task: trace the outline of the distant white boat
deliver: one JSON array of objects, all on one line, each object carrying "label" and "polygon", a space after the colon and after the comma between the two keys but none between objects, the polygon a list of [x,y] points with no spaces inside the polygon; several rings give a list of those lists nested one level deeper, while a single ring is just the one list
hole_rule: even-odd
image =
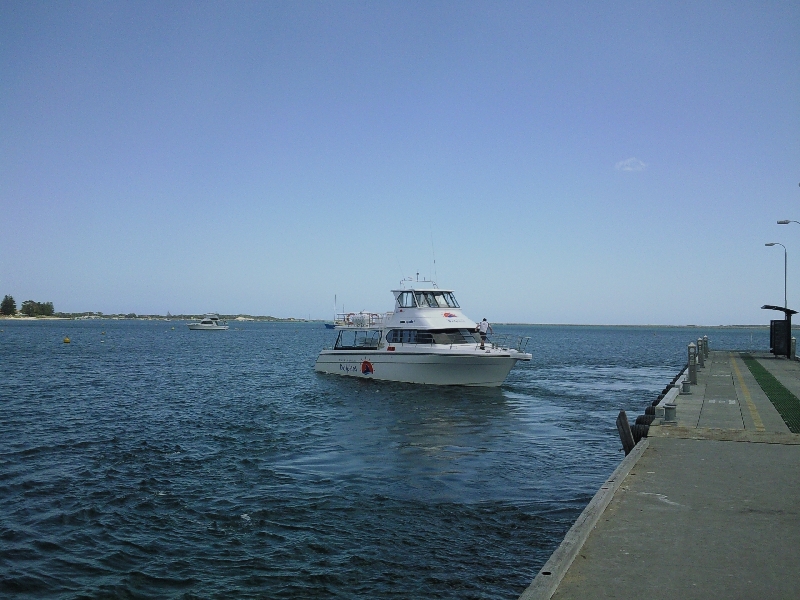
[{"label": "distant white boat", "polygon": [[191,330],[228,330],[228,326],[225,321],[220,321],[218,315],[214,314],[208,314],[199,322],[189,323],[187,327]]}]

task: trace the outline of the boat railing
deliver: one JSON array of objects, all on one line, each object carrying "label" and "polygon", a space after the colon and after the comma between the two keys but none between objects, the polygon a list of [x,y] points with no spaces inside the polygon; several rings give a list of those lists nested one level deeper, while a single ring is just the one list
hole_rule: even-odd
[{"label": "boat railing", "polygon": [[514,350],[518,352],[524,353],[530,340],[530,336],[521,336],[510,334],[496,334],[487,339],[493,349],[510,350]]},{"label": "boat railing", "polygon": [[377,327],[381,326],[392,316],[393,312],[383,313],[375,313],[362,311],[353,313],[337,313],[334,323],[335,327],[358,328]]}]

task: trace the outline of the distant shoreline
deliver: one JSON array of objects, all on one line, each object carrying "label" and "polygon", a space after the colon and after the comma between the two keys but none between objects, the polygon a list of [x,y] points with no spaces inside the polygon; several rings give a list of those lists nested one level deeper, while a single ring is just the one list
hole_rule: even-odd
[{"label": "distant shoreline", "polygon": [[[518,325],[545,327],[595,327],[646,328],[672,329],[679,328],[718,329],[769,329],[770,325],[699,325],[695,324],[677,325],[641,324],[575,324],[563,323],[553,324],[531,323],[509,322],[496,322],[492,325],[505,325],[509,326]],[[800,329],[800,323],[797,326],[793,325],[792,329]]]},{"label": "distant shoreline", "polygon": [[[172,316],[154,315],[101,315],[80,313],[76,314],[61,313],[51,316],[40,316],[32,317],[24,315],[16,315],[12,316],[0,315],[0,320],[21,321],[84,320],[88,321],[97,320],[132,320],[143,321],[147,320],[172,321],[199,321],[206,315],[176,315]],[[240,322],[256,322],[323,323],[325,320],[314,320],[291,318],[278,318],[270,316],[230,315],[220,315],[221,320]]]},{"label": "distant shoreline", "polygon": [[[95,315],[82,313],[76,314],[66,314],[62,313],[54,316],[41,316],[33,317],[16,315],[12,316],[0,315],[0,320],[15,321],[100,320],[173,321],[192,321],[202,319],[204,315],[176,315],[172,316],[154,315]],[[580,324],[558,323],[495,322],[494,325],[507,326],[566,327],[578,328],[582,327],[601,328],[605,327],[636,328],[675,329],[681,328],[712,329],[769,329],[769,324],[747,325],[705,325],[689,324],[685,325],[629,324]],[[305,323],[325,323],[331,321],[322,319],[277,318],[270,316],[230,315],[220,315],[220,319],[235,322]],[[791,328],[800,330],[800,324]]]}]

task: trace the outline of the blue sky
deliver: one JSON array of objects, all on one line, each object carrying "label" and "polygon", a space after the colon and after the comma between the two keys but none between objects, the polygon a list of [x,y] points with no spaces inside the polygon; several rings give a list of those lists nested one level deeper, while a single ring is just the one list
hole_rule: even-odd
[{"label": "blue sky", "polygon": [[800,4],[795,2],[579,3],[454,2],[50,3],[4,1],[0,3],[0,294],[55,303],[56,310],[153,313],[240,313],[329,318],[335,294],[346,309],[390,310],[389,290],[417,272],[455,290],[468,315],[500,322],[623,324],[762,324],[774,316],[759,306],[783,303],[783,248],[763,245],[781,241],[788,249],[788,304],[800,310],[800,225],[776,226],[777,219],[800,219]]}]

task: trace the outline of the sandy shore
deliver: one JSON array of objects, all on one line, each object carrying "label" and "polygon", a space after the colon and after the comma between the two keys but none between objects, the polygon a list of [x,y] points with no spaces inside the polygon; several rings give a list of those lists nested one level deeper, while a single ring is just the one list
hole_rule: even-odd
[{"label": "sandy shore", "polygon": [[12,321],[23,320],[27,321],[32,320],[71,320],[70,318],[66,317],[43,316],[41,317],[17,316],[10,316],[0,315],[0,320],[7,320]]}]

